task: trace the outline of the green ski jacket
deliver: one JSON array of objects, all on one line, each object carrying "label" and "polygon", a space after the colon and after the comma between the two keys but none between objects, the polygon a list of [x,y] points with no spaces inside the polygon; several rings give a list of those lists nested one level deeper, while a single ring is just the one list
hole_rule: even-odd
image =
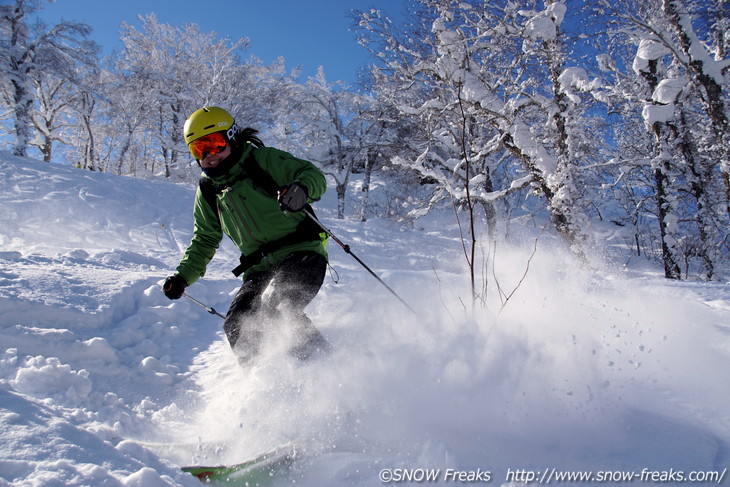
[{"label": "green ski jacket", "polygon": [[[310,203],[319,199],[326,191],[326,180],[323,174],[311,163],[278,149],[268,147],[256,148],[248,143],[239,160],[225,176],[211,178],[218,191],[216,195],[218,213],[205,199],[199,186],[197,190],[194,203],[194,224],[192,240],[176,270],[190,285],[205,275],[207,265],[215,254],[225,233],[244,255],[252,255],[267,243],[276,241],[294,232],[297,227],[307,216],[301,212],[288,213],[281,210],[275,196],[262,189],[246,171],[246,165],[255,161],[262,170],[267,173],[279,187],[296,182],[307,188]],[[274,249],[258,263],[247,270],[246,274],[270,269],[276,266],[287,256],[296,251],[315,251],[327,257],[324,240],[320,239],[301,242]],[[252,158],[247,159],[251,151],[255,151]]]}]

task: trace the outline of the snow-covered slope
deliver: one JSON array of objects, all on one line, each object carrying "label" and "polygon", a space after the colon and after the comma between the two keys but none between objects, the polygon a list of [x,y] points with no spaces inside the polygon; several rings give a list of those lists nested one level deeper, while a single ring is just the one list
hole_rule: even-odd
[{"label": "snow-covered slope", "polygon": [[[632,485],[652,482],[642,470],[722,473],[730,464],[730,388],[730,284],[668,282],[649,272],[580,269],[544,236],[521,284],[533,244],[531,236],[512,248],[502,243],[485,277],[489,282],[486,303],[472,315],[463,255],[450,213],[441,220],[431,216],[410,230],[388,220],[335,221],[332,190],[316,209],[324,222],[419,312],[415,317],[333,242],[329,243],[333,272],[308,312],[336,348],[329,358],[298,365],[273,349],[254,369],[240,369],[221,333],[221,320],[187,300],[171,302],[158,290],[162,279],[172,271],[191,236],[193,188],[87,172],[1,154],[0,163],[0,337],[0,486],[193,486],[200,482],[177,469],[181,464],[236,461],[285,441],[295,441],[306,454],[288,475],[274,480],[275,485],[326,486],[372,486],[434,468],[444,483],[449,468],[471,472],[474,484],[489,477],[493,486],[528,479],[517,474],[569,471],[638,473]],[[235,249],[225,243],[205,278],[188,289],[191,295],[224,313],[240,282],[228,272],[238,259]],[[504,307],[499,298],[517,289]]]}]

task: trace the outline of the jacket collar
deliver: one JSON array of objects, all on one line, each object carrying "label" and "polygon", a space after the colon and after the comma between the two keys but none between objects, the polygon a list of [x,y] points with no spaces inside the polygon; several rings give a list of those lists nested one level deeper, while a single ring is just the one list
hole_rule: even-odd
[{"label": "jacket collar", "polygon": [[[233,163],[228,171],[223,175],[211,178],[210,178],[216,186],[221,187],[229,186],[245,176],[244,173],[245,171],[244,162],[254,148],[250,143],[247,143],[238,156],[238,160]],[[230,157],[236,157],[234,153]]]}]

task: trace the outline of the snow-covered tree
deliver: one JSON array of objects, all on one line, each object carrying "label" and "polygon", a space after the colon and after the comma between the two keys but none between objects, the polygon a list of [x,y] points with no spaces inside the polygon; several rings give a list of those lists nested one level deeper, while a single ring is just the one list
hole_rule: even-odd
[{"label": "snow-covered tree", "polygon": [[566,70],[560,28],[565,12],[565,4],[549,1],[545,10],[532,10],[528,1],[520,9],[519,2],[468,2],[452,0],[419,0],[422,22],[419,33],[400,32],[376,11],[361,13],[362,42],[383,62],[383,69],[400,82],[389,85],[401,98],[394,103],[406,116],[418,116],[426,132],[421,152],[415,160],[399,159],[440,184],[431,205],[446,197],[466,207],[474,202],[483,205],[490,227],[494,226],[494,202],[528,186],[546,198],[551,217],[556,227],[579,253],[582,227],[586,224],[575,166],[580,162],[576,153],[573,128],[582,126],[577,85],[591,84],[583,72]]},{"label": "snow-covered tree", "polygon": [[44,148],[44,157],[51,153],[51,145],[54,139],[53,128],[48,125],[53,108],[49,103],[57,107],[62,101],[45,98],[43,108],[44,112],[36,118],[36,87],[46,96],[50,95],[51,86],[64,87],[75,81],[75,73],[78,65],[95,65],[98,46],[87,38],[91,31],[89,25],[73,22],[62,22],[50,28],[40,21],[32,22],[31,15],[43,7],[47,0],[15,0],[15,3],[0,5],[0,64],[2,99],[3,106],[12,113],[15,141],[13,152],[20,156],[25,156],[33,138],[34,117],[37,123],[34,127],[42,131],[40,135],[45,141],[36,143]]},{"label": "snow-covered tree", "polygon": [[[383,169],[391,159],[406,149],[407,145],[400,141],[408,140],[411,128],[405,120],[399,119],[398,115],[391,105],[382,102],[375,97],[363,95],[364,104],[359,105],[362,110],[357,117],[360,127],[357,146],[361,148],[362,175],[361,197],[359,215],[361,221],[366,221],[373,212],[370,199],[370,192],[373,173]],[[395,206],[387,203],[385,216],[397,216],[391,213]]]},{"label": "snow-covered tree", "polygon": [[668,118],[673,117],[674,99],[668,100],[652,94],[661,92],[659,88],[662,75],[660,71],[659,58],[666,54],[659,44],[649,38],[640,45],[634,64],[634,70],[646,81],[648,94],[643,112],[644,120],[654,137],[653,157],[651,163],[655,182],[656,198],[662,247],[662,253],[666,277],[678,279],[682,276],[678,263],[679,244],[678,211],[677,193],[671,187],[674,177],[672,145],[674,145],[676,133],[668,128]]},{"label": "snow-covered tree", "polygon": [[[611,54],[601,58],[605,70],[616,74],[612,88],[626,108],[634,104],[633,121],[630,108],[622,112],[627,116],[621,126],[625,129],[629,123],[642,122],[649,138],[629,140],[624,146],[628,149],[621,157],[623,168],[630,168],[627,156],[643,145],[648,149],[634,162],[645,166],[647,175],[636,183],[651,182],[645,189],[636,192],[643,207],[637,207],[635,215],[647,209],[646,202],[653,201],[666,277],[680,279],[684,261],[684,275],[692,271],[692,260],[699,259],[701,267],[700,274],[712,279],[716,266],[728,251],[728,202],[726,161],[730,144],[727,132],[727,71],[729,60],[717,57],[724,50],[722,37],[714,33],[715,25],[709,18],[728,16],[712,8],[713,2],[626,0],[622,2],[600,2],[601,13],[609,13],[610,32],[614,32],[612,44],[634,50],[633,61],[620,63]],[[629,170],[622,170],[623,190],[630,189]]]},{"label": "snow-covered tree", "polygon": [[[730,212],[730,130],[730,107],[728,103],[728,72],[730,68],[730,58],[724,53],[728,34],[726,28],[730,19],[730,12],[724,2],[709,2],[716,20],[705,33],[705,39],[701,38],[694,24],[699,23],[698,29],[704,29],[702,15],[703,9],[708,2],[682,0],[661,0],[662,12],[673,35],[672,47],[677,46],[675,61],[681,63],[689,82],[693,84],[702,107],[712,123],[712,133],[728,193],[728,211]],[[670,44],[668,38],[663,36],[665,44]]]},{"label": "snow-covered tree", "polygon": [[44,161],[53,162],[53,148],[55,142],[64,142],[68,139],[68,135],[64,129],[68,127],[69,121],[66,116],[73,91],[69,80],[38,72],[38,76],[33,76],[35,88],[35,96],[38,107],[32,118],[34,128],[37,135],[29,144],[38,147]]}]

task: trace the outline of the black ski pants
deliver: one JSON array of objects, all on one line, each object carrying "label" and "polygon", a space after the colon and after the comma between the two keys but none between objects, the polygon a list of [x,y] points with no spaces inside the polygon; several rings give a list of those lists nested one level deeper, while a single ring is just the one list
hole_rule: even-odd
[{"label": "black ski pants", "polygon": [[294,340],[290,353],[303,360],[313,353],[326,347],[326,341],[304,313],[304,308],[314,299],[322,285],[326,273],[327,259],[317,252],[295,252],[288,256],[276,268],[266,271],[254,273],[246,277],[242,286],[234,298],[227,314],[224,324],[224,330],[231,346],[241,363],[245,364],[258,354],[264,339],[270,338],[268,334],[276,320],[282,320],[294,328],[292,332]]}]

